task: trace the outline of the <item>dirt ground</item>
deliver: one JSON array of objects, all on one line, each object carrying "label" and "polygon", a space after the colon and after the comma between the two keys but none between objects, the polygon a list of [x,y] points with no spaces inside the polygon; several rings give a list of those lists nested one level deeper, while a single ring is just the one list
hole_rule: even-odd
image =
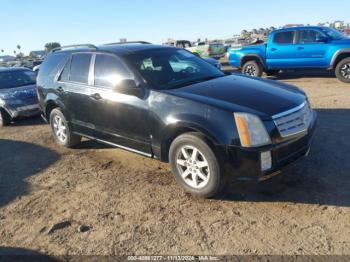
[{"label": "dirt ground", "polygon": [[98,255],[104,254],[173,255],[195,254],[199,255],[258,254],[350,254],[350,85],[339,83],[332,75],[310,72],[306,77],[296,73],[287,72],[277,78],[282,81],[297,85],[306,91],[319,117],[318,127],[310,156],[284,171],[284,175],[260,184],[234,183],[226,186],[224,192],[213,200],[197,199],[185,194],[175,181],[167,165],[118,149],[108,147],[86,140],[75,150],[61,148],[55,145],[49,127],[38,118],[19,121],[12,126],[0,129],[0,254],[22,250],[54,255],[81,254]]}]

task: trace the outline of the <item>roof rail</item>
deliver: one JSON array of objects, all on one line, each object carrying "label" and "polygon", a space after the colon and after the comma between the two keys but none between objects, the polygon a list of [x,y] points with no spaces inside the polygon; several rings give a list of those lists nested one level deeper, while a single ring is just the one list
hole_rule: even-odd
[{"label": "roof rail", "polygon": [[80,44],[76,45],[71,45],[59,47],[55,48],[50,51],[50,53],[53,53],[64,49],[68,49],[77,48],[86,47],[88,48],[97,50],[98,49],[95,45],[89,44]]},{"label": "roof rail", "polygon": [[119,42],[104,44],[105,45],[113,45],[128,44],[151,44],[150,42],[142,41],[130,41],[128,42]]}]

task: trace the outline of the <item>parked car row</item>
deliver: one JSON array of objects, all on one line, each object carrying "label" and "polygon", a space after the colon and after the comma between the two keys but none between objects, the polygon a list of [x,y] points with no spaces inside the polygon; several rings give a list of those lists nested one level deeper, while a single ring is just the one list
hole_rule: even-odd
[{"label": "parked car row", "polygon": [[285,69],[321,68],[335,71],[338,78],[345,83],[350,83],[350,40],[336,30],[320,27],[295,27],[272,32],[267,43],[231,49],[228,54],[230,64],[242,69],[243,75],[235,75],[222,72],[220,62],[213,58],[217,53],[199,53],[184,41],[177,41],[172,45],[153,45],[147,42],[117,43],[98,46],[84,45],[61,47],[53,50],[46,58],[40,68],[35,91],[35,75],[30,69],[0,69],[0,125],[8,124],[17,117],[41,113],[51,127],[54,138],[60,146],[75,147],[84,137],[121,148],[169,163],[176,179],[187,192],[203,197],[211,197],[218,193],[227,179],[239,179],[261,181],[275,177],[286,166],[309,153],[317,121],[317,117],[305,93],[297,87],[258,77],[264,72],[271,75]]},{"label": "parked car row", "polygon": [[260,77],[264,72],[268,75],[277,75],[281,70],[292,69],[306,70],[304,69],[321,69],[334,71],[339,80],[346,83],[350,83],[350,39],[342,34],[337,30],[325,27],[293,27],[274,31],[270,35],[266,44],[246,46],[241,48],[237,48],[229,49],[228,54],[229,63],[233,66],[241,69],[243,74]]},{"label": "parked car row", "polygon": [[222,43],[216,42],[207,43],[205,42],[199,42],[194,45],[189,41],[187,40],[173,40],[175,41],[170,41],[164,44],[167,45],[173,46],[175,47],[187,49],[189,51],[203,58],[212,58],[219,59],[224,56],[226,52],[226,48],[225,47]]}]

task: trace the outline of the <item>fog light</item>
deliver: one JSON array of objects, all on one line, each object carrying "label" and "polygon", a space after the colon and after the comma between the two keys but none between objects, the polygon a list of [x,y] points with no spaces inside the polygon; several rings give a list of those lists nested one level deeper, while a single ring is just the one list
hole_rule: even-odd
[{"label": "fog light", "polygon": [[261,169],[263,172],[268,170],[272,168],[272,163],[271,152],[269,151],[265,152],[262,152],[261,155]]}]

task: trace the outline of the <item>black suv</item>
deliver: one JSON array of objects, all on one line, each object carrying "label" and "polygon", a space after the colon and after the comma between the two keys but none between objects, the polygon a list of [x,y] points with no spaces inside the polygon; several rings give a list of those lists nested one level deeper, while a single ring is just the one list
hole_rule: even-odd
[{"label": "black suv", "polygon": [[42,65],[38,76],[37,83],[40,106],[44,115],[50,124],[57,143],[63,146],[72,147],[81,141],[82,136],[125,149],[166,162],[170,162],[173,174],[186,191],[202,197],[213,197],[224,183],[224,177],[232,177],[262,181],[278,174],[281,168],[306,155],[309,151],[316,120],[316,113],[312,110],[304,92],[295,87],[277,82],[237,75],[227,75],[202,59],[183,49],[140,43],[131,44],[110,44],[97,47],[92,45],[76,46],[57,49],[49,54]]}]

